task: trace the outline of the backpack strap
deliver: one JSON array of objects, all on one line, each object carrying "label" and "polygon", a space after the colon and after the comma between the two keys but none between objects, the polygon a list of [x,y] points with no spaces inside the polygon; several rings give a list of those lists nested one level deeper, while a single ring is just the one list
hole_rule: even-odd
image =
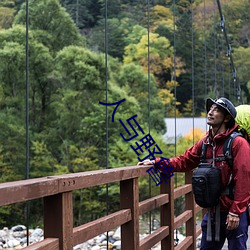
[{"label": "backpack strap", "polygon": [[202,150],[200,158],[200,162],[205,162],[206,158],[207,144],[203,142],[202,143]]},{"label": "backpack strap", "polygon": [[227,137],[225,142],[223,146],[223,153],[225,157],[225,159],[227,162],[231,170],[232,170],[233,166],[233,162],[232,149],[232,144],[234,139],[238,136],[242,136],[242,134],[238,132],[234,132],[232,133]]},{"label": "backpack strap", "polygon": [[[223,146],[223,152],[225,159],[229,166],[231,171],[233,170],[233,163],[232,148],[232,144],[234,139],[238,136],[242,136],[242,134],[238,132],[233,132],[227,137],[225,142]],[[224,192],[224,194],[226,194],[232,201],[234,198],[234,185],[232,179],[232,173],[228,184]]]}]

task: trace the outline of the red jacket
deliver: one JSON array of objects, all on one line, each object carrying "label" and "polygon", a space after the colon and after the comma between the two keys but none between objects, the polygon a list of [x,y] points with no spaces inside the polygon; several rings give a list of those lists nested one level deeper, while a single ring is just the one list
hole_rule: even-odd
[{"label": "red jacket", "polygon": [[[235,186],[234,187],[234,200],[230,200],[227,196],[223,194],[220,199],[221,211],[226,212],[230,211],[231,212],[240,215],[245,211],[250,200],[250,145],[245,139],[238,135],[234,140],[232,145],[233,165],[233,178]],[[238,129],[238,125],[236,125],[231,129],[229,129],[224,133],[216,135],[213,140],[209,135],[210,130],[204,138],[199,141],[194,145],[185,151],[185,153],[175,158],[171,158],[169,162],[174,169],[174,172],[184,172],[189,171],[197,167],[200,162],[200,157],[202,149],[202,142],[209,143],[207,147],[206,159],[213,159],[213,144],[214,146],[215,157],[224,157],[223,152],[223,145],[226,138],[229,134]],[[219,161],[215,162],[215,166],[221,169],[221,183],[223,189],[227,186],[230,177],[231,171],[226,161]],[[160,158],[156,158],[156,163],[160,161]]]}]

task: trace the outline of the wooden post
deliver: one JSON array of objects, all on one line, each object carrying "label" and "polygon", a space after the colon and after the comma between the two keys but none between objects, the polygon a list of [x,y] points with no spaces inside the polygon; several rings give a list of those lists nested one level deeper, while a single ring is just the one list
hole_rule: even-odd
[{"label": "wooden post", "polygon": [[138,178],[134,178],[134,179],[125,180],[120,182],[120,201],[121,209],[131,209],[131,212],[132,220],[126,223],[121,226],[121,249],[138,250],[139,250],[139,195],[138,182]]},{"label": "wooden post", "polygon": [[160,212],[161,222],[161,226],[168,226],[169,228],[169,235],[161,241],[161,249],[164,250],[173,250],[174,248],[174,189],[173,182],[174,180],[175,179],[171,178],[167,180],[167,182],[160,183],[160,193],[163,194],[169,194],[169,201],[168,203],[161,206]]},{"label": "wooden post", "polygon": [[60,250],[73,250],[73,222],[72,199],[72,192],[64,192],[66,193],[55,194],[57,195],[49,196],[44,198],[44,238],[59,238],[59,242]]},{"label": "wooden post", "polygon": [[[185,210],[192,210],[192,216],[186,223],[186,236],[191,236],[193,237],[193,241],[192,245],[187,249],[190,250],[196,250],[196,211],[195,207],[196,207],[194,198],[193,193],[194,192],[192,192],[185,195]],[[187,184],[191,184],[191,182],[192,172],[186,172],[185,175],[185,183]]]}]

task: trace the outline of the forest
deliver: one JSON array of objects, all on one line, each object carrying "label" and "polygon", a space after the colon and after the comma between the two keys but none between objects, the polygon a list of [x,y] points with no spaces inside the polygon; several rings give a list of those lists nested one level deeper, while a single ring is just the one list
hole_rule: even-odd
[{"label": "forest", "polygon": [[[226,96],[236,104],[250,102],[250,2],[246,0],[221,0],[228,38],[232,51],[228,48],[221,29],[221,21],[216,0],[181,0],[177,1],[163,0],[43,0],[1,0],[0,5],[0,179],[1,183],[18,180],[101,169],[130,166],[138,163],[138,157],[129,145],[134,145],[138,138],[126,142],[120,135],[126,133],[120,122],[137,115],[136,120],[142,129],[151,135],[167,158],[180,154],[203,135],[200,131],[195,131],[195,139],[192,131],[184,137],[178,138],[176,146],[162,140],[162,135],[166,132],[165,117],[205,117],[205,98]],[[97,218],[106,213],[106,186],[102,186],[74,192],[74,212],[75,226]],[[25,220],[25,203],[19,205],[0,207],[0,227],[15,225]],[[30,204],[30,225],[42,225],[42,201],[38,200]],[[109,211],[115,211],[119,206],[119,185],[115,183],[108,187]],[[141,178],[140,183],[140,199],[145,199],[149,194],[149,178]],[[98,102],[113,103],[126,99],[119,106],[112,123],[113,106],[101,106]],[[229,51],[233,56],[234,62],[237,72],[237,77],[232,74],[232,66],[228,58]],[[152,193],[158,193],[160,188],[151,182]],[[175,185],[181,185],[184,178],[180,175],[175,180]],[[236,89],[241,86],[241,99]],[[177,206],[181,207],[181,201]]]}]

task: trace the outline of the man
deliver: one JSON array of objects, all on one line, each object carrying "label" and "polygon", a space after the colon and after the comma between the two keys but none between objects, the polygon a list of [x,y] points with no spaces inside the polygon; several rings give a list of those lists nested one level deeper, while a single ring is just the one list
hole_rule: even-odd
[{"label": "man", "polygon": [[[232,173],[228,164],[225,160],[217,161],[212,159],[223,158],[223,146],[226,139],[231,133],[238,130],[238,126],[235,122],[236,114],[236,110],[233,104],[227,99],[222,97],[216,100],[207,99],[206,103],[207,115],[207,124],[211,126],[205,137],[194,145],[185,151],[183,155],[173,158],[169,161],[175,172],[182,172],[189,171],[197,167],[200,162],[200,158],[202,150],[202,144],[207,143],[206,157],[207,161],[211,161],[216,167],[221,169],[221,185],[225,191],[231,177],[233,182],[234,188],[233,198],[229,198],[226,192],[221,195],[220,200],[220,237],[219,241],[215,241],[215,217],[214,212],[211,212],[212,232],[212,241],[207,241],[207,230],[208,214],[207,212],[202,221],[202,231],[201,250],[221,250],[227,237],[228,241],[228,250],[243,250],[247,249],[246,243],[248,236],[248,228],[247,207],[250,200],[250,147],[248,142],[239,135],[235,138],[232,145],[233,165]],[[147,160],[138,164],[149,165],[153,163],[157,164],[161,159],[157,158],[153,161]]]}]

